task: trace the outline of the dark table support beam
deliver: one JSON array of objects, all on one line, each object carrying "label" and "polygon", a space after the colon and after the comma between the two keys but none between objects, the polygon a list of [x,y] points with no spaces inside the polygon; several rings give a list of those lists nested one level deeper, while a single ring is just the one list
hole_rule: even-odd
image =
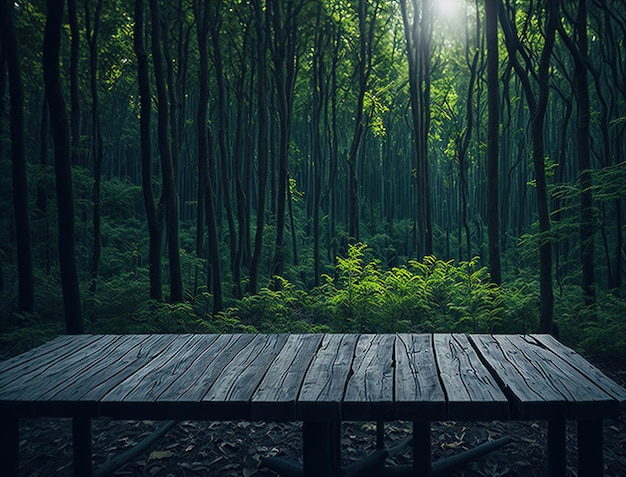
[{"label": "dark table support beam", "polygon": [[5,417],[0,420],[0,464],[3,474],[9,477],[17,477],[19,474],[19,418]]},{"label": "dark table support beam", "polygon": [[90,418],[84,417],[74,417],[72,421],[74,460],[74,472],[76,477],[92,477],[93,473],[92,464],[92,455],[91,422]]},{"label": "dark table support beam", "polygon": [[603,429],[602,420],[584,420],[578,421],[578,452],[579,468],[578,477],[600,477],[604,475],[603,451]]},{"label": "dark table support beam", "polygon": [[340,422],[315,422],[305,421],[303,424],[303,455],[304,477],[335,477],[340,475]]},{"label": "dark table support beam", "polygon": [[563,419],[554,419],[548,421],[548,461],[549,475],[553,477],[565,477],[566,473],[566,421]]},{"label": "dark table support beam", "polygon": [[413,468],[415,476],[426,477],[430,477],[432,473],[431,450],[431,422],[415,421],[413,423]]}]

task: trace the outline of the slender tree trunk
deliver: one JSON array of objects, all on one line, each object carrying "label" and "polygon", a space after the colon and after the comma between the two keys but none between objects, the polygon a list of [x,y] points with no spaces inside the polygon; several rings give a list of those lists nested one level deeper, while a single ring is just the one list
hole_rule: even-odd
[{"label": "slender tree trunk", "polygon": [[324,96],[324,53],[323,48],[326,34],[321,25],[322,17],[322,7],[319,3],[316,13],[316,22],[312,74],[312,97],[311,136],[313,171],[313,198],[312,202],[313,234],[313,282],[315,287],[320,285],[321,266],[320,261],[320,206],[322,190],[321,178],[322,174],[322,127],[321,123],[322,103]]},{"label": "slender tree trunk", "polygon": [[158,140],[163,180],[163,197],[165,208],[165,221],[169,263],[170,279],[170,301],[173,303],[182,301],[184,297],[180,260],[177,195],[175,181],[174,165],[172,160],[169,121],[169,109],[167,91],[161,53],[160,26],[161,18],[159,0],[150,0],[150,6],[152,27],[151,48],[154,67],[157,95],[158,117]]},{"label": "slender tree trunk", "polygon": [[92,143],[93,173],[94,181],[92,193],[93,203],[93,246],[89,269],[91,276],[90,290],[93,294],[96,290],[101,253],[101,211],[100,207],[103,152],[103,144],[100,126],[98,89],[97,80],[97,45],[102,5],[102,0],[97,0],[93,28],[91,28],[89,0],[86,0],[85,7],[86,34],[90,57],[89,67],[90,71],[90,87],[92,106]]},{"label": "slender tree trunk", "polygon": [[578,169],[582,192],[580,205],[581,209],[581,227],[580,232],[582,272],[582,287],[587,305],[595,305],[596,297],[594,240],[595,232],[593,205],[591,165],[590,124],[591,111],[587,68],[588,63],[587,0],[579,0],[576,24],[577,38],[579,45],[580,62],[575,61],[575,89],[578,102],[577,113]]},{"label": "slender tree trunk", "polygon": [[549,66],[555,39],[557,20],[560,10],[558,1],[548,3],[544,34],[545,41],[537,69],[538,73],[538,92],[536,96],[531,85],[528,72],[533,66],[528,55],[524,55],[526,63],[526,68],[522,67],[517,57],[520,46],[519,40],[504,9],[500,9],[500,17],[504,32],[510,60],[522,84],[531,113],[531,128],[533,149],[532,155],[535,172],[537,203],[539,219],[540,298],[540,333],[553,333],[553,302],[554,302],[552,281],[552,249],[550,237],[550,220],[545,163],[544,134],[545,114],[548,102],[549,90]]},{"label": "slender tree trunk", "polygon": [[[245,97],[244,90],[245,81],[247,70],[246,58],[242,55],[242,60],[240,64],[239,78],[236,82],[237,99],[236,114],[236,123],[233,150],[233,171],[235,183],[236,212],[237,216],[238,232],[235,252],[232,265],[233,274],[234,296],[239,299],[242,297],[241,282],[241,270],[243,258],[249,239],[249,221],[246,212],[248,199],[245,190],[243,178],[242,162],[244,146],[244,101]],[[245,31],[242,33],[244,37],[242,51],[247,52],[249,48],[250,34],[249,27],[246,27]]]},{"label": "slender tree trunk", "polygon": [[223,299],[219,243],[215,213],[214,194],[209,173],[209,161],[208,157],[209,151],[207,123],[207,112],[209,95],[208,86],[208,5],[201,1],[195,0],[194,5],[194,11],[196,18],[197,35],[199,52],[199,95],[196,122],[197,129],[199,186],[201,195],[198,199],[204,202],[206,226],[207,224],[210,283],[213,294],[213,310],[214,314],[223,309]]},{"label": "slender tree trunk", "polygon": [[500,284],[502,280],[500,254],[500,218],[499,195],[499,126],[500,122],[499,111],[498,45],[497,28],[497,21],[498,0],[485,0],[487,55],[488,121],[487,148],[487,193],[489,260],[489,269],[492,282]]},{"label": "slender tree trunk", "polygon": [[271,2],[267,7],[270,11],[273,29],[272,58],[273,59],[279,121],[278,174],[277,193],[276,236],[273,261],[271,274],[274,288],[278,288],[280,282],[273,278],[284,274],[284,236],[287,200],[289,143],[291,131],[293,96],[295,79],[297,15],[302,3],[295,5],[291,2]]},{"label": "slender tree trunk", "polygon": [[228,230],[230,262],[235,290],[239,289],[241,278],[241,271],[237,259],[238,238],[232,209],[231,188],[231,167],[229,159],[228,134],[229,119],[227,114],[228,106],[224,71],[220,38],[220,28],[222,21],[221,12],[222,2],[209,2],[211,16],[209,22],[210,37],[212,46],[212,56],[215,72],[217,91],[217,143],[218,141],[221,174],[222,196],[224,203],[224,211],[226,215]]},{"label": "slender tree trunk", "polygon": [[432,18],[433,0],[423,0],[420,4],[415,0],[411,1],[412,8],[408,8],[406,0],[400,0],[407,50],[409,70],[409,87],[411,102],[414,144],[416,157],[415,176],[415,182],[417,190],[416,203],[417,222],[416,226],[417,252],[418,256],[433,255],[432,215],[430,174],[428,160],[428,135],[430,128],[430,93]]},{"label": "slender tree trunk", "polygon": [[560,23],[559,28],[560,35],[569,49],[574,59],[574,89],[577,101],[577,134],[578,174],[581,189],[580,204],[581,223],[580,228],[580,240],[582,275],[582,287],[586,304],[590,306],[595,304],[595,283],[594,250],[595,246],[594,231],[592,185],[591,170],[590,127],[590,105],[588,76],[587,71],[588,67],[587,0],[579,0],[574,26],[575,32],[575,42],[571,41]]},{"label": "slender tree trunk", "polygon": [[144,43],[145,28],[144,23],[144,5],[143,0],[135,0],[134,46],[138,64],[138,82],[140,97],[140,132],[141,154],[141,171],[143,198],[147,216],[149,239],[149,268],[150,298],[158,301],[162,301],[162,286],[161,255],[162,237],[161,212],[156,208],[152,180],[151,116],[151,97],[148,58]]},{"label": "slender tree trunk", "polygon": [[34,285],[31,235],[28,200],[28,191],[24,136],[24,98],[19,56],[19,44],[15,27],[13,10],[15,5],[9,0],[0,0],[0,14],[1,40],[3,52],[6,56],[9,80],[10,104],[11,151],[12,165],[13,206],[15,219],[18,277],[18,311],[26,313],[34,313]]},{"label": "slender tree trunk", "polygon": [[71,161],[73,165],[79,165],[81,161],[80,148],[80,122],[81,118],[80,111],[79,84],[79,76],[78,71],[79,65],[80,43],[80,35],[77,12],[76,0],[68,0],[68,17],[71,35],[70,58],[70,127],[71,149]]},{"label": "slender tree trunk", "polygon": [[49,0],[44,34],[43,61],[44,82],[49,105],[50,119],[55,151],[55,170],[58,216],[58,234],[60,269],[67,334],[78,334],[84,332],[78,276],[75,253],[75,232],[74,199],[73,195],[68,116],[65,101],[63,97],[59,68],[60,56],[60,35],[64,9],[64,0]]},{"label": "slender tree trunk", "polygon": [[[43,221],[44,225],[43,237],[44,247],[41,257],[46,274],[49,275],[52,261],[50,247],[48,208],[48,190],[42,183],[38,183],[35,202],[35,212],[34,217],[38,220]],[[48,165],[49,114],[46,94],[43,94],[40,131],[40,148],[39,152],[40,162],[40,169],[43,173],[47,169]]]},{"label": "slender tree trunk", "polygon": [[261,0],[253,0],[255,15],[257,50],[257,81],[256,85],[257,97],[257,114],[258,130],[257,149],[258,171],[258,192],[255,236],[254,241],[254,248],[249,270],[250,276],[250,293],[256,294],[258,287],[259,267],[262,250],[263,235],[265,222],[266,191],[267,185],[267,154],[268,150],[267,133],[266,89],[267,85],[266,62],[266,52],[267,38]]}]

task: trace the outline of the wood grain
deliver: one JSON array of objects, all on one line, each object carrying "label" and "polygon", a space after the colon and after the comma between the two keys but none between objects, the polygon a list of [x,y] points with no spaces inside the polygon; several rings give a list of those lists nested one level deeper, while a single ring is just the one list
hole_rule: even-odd
[{"label": "wood grain", "polygon": [[397,334],[394,348],[395,358],[395,418],[419,421],[431,421],[446,419],[446,406],[445,395],[439,379],[432,342],[432,336],[428,334]]}]

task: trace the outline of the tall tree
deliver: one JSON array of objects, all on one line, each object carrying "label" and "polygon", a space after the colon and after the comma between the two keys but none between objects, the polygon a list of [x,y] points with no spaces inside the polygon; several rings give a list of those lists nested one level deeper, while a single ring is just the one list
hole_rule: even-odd
[{"label": "tall tree", "polygon": [[[554,302],[552,272],[552,247],[550,237],[550,217],[547,186],[544,137],[545,117],[549,95],[549,70],[557,25],[557,17],[560,11],[558,1],[550,1],[539,6],[539,17],[545,16],[544,43],[538,65],[534,64],[532,58],[524,48],[515,29],[513,20],[508,16],[515,14],[514,10],[500,8],[500,19],[505,36],[505,42],[511,64],[522,84],[531,116],[532,156],[535,173],[537,204],[539,219],[540,298],[540,333],[553,333],[553,306]],[[537,91],[533,88],[529,72],[535,71],[537,67]],[[518,55],[522,56],[525,66],[520,63]]]},{"label": "tall tree", "polygon": [[163,19],[161,18],[159,0],[150,0],[151,24],[151,49],[154,69],[157,94],[158,122],[158,143],[161,162],[161,167],[163,183],[162,193],[165,212],[165,225],[169,264],[170,290],[170,301],[174,303],[182,301],[184,296],[180,258],[178,208],[178,202],[176,188],[174,166],[172,157],[169,115],[169,108],[175,106],[168,103],[168,95],[161,51],[161,41],[160,26]]},{"label": "tall tree", "polygon": [[353,134],[347,160],[349,172],[348,205],[348,233],[350,238],[356,241],[360,241],[359,218],[359,189],[357,175],[357,156],[367,121],[367,117],[365,113],[365,97],[369,87],[369,80],[373,66],[373,46],[376,21],[380,7],[380,1],[373,2],[372,10],[368,11],[370,2],[363,0],[359,0],[357,6],[359,45],[355,67],[355,76],[358,82],[357,93],[357,102],[355,110],[355,118]]},{"label": "tall tree", "polygon": [[80,141],[80,121],[81,117],[80,104],[79,71],[80,49],[80,35],[76,0],[68,0],[68,18],[71,36],[70,55],[70,129],[71,151],[71,160],[73,165],[78,165],[81,159],[80,150],[81,146]]},{"label": "tall tree", "polygon": [[253,0],[256,30],[256,50],[257,70],[256,79],[258,136],[257,141],[258,187],[256,224],[254,247],[249,269],[249,285],[251,293],[256,293],[258,286],[259,268],[261,258],[265,221],[266,196],[268,172],[267,168],[268,158],[268,135],[267,100],[266,96],[267,80],[266,49],[267,45],[266,23],[261,0]]},{"label": "tall tree", "polygon": [[229,249],[233,280],[236,290],[239,288],[240,276],[240,265],[237,259],[238,239],[232,207],[231,190],[231,176],[230,151],[228,139],[229,131],[229,125],[226,83],[226,75],[224,71],[220,33],[222,25],[222,2],[210,2],[209,7],[210,16],[208,21],[212,50],[212,59],[215,70],[217,101],[217,138],[220,162],[221,180],[221,190],[228,229]]},{"label": "tall tree", "polygon": [[143,0],[135,0],[134,23],[134,47],[137,58],[139,95],[140,99],[140,134],[142,194],[148,222],[149,244],[148,258],[149,268],[150,298],[158,301],[162,300],[161,249],[162,243],[162,236],[161,207],[155,204],[153,184],[151,134],[151,114],[152,106],[148,56],[144,45],[145,27],[145,17]]},{"label": "tall tree", "polygon": [[[220,261],[220,251],[214,203],[214,193],[209,173],[209,151],[207,121],[207,113],[209,94],[208,85],[208,59],[209,7],[206,2],[195,0],[194,5],[194,14],[196,18],[197,37],[199,53],[199,93],[196,122],[198,149],[198,184],[199,191],[198,196],[199,210],[198,225],[200,238],[203,234],[202,221],[206,222],[208,241],[208,259],[210,278],[210,288],[213,293],[213,312],[216,313],[222,310],[223,306],[221,266]],[[203,240],[199,239],[198,249],[200,250]]]},{"label": "tall tree", "polygon": [[588,60],[587,7],[587,0],[579,0],[576,16],[574,20],[574,41],[569,37],[560,20],[558,24],[559,34],[570,51],[574,60],[574,89],[577,105],[577,115],[576,122],[577,132],[578,178],[580,182],[580,213],[581,217],[580,228],[580,241],[582,272],[582,287],[587,305],[595,304],[594,227],[591,166],[590,129],[590,104],[588,74],[589,58]]},{"label": "tall tree", "polygon": [[64,6],[64,0],[52,0],[48,2],[43,50],[43,65],[44,81],[49,108],[51,129],[54,142],[55,170],[58,217],[58,242],[60,270],[66,326],[68,334],[78,334],[84,332],[80,293],[75,251],[75,231],[74,200],[70,154],[70,144],[68,118],[66,104],[64,99],[60,75],[60,37]]},{"label": "tall tree", "polygon": [[98,53],[97,46],[103,0],[98,0],[96,5],[92,28],[91,21],[90,1],[85,0],[85,32],[89,50],[90,91],[91,95],[91,130],[93,170],[94,181],[92,194],[93,204],[93,245],[90,263],[91,283],[90,288],[93,293],[96,289],[102,245],[101,234],[101,192],[103,152],[103,143],[100,123],[99,102],[97,77],[98,65]]},{"label": "tall tree", "polygon": [[[279,122],[278,173],[277,194],[276,235],[273,260],[271,273],[272,277],[283,275],[285,258],[284,249],[284,238],[287,198],[289,144],[291,132],[294,90],[296,75],[296,48],[298,21],[298,14],[302,7],[302,1],[297,2],[270,2],[266,5],[270,15],[273,36],[270,44],[274,74]],[[274,280],[274,286],[278,287],[279,282]]]},{"label": "tall tree", "polygon": [[15,5],[9,0],[0,0],[0,15],[1,39],[3,54],[6,58],[9,82],[12,173],[13,196],[18,272],[19,302],[19,312],[34,313],[34,288],[32,250],[28,197],[28,191],[24,136],[24,96],[19,54],[19,44],[15,26],[13,9]]},{"label": "tall tree", "polygon": [[417,251],[418,256],[433,255],[433,235],[430,174],[428,158],[428,136],[430,129],[431,46],[432,35],[433,7],[432,0],[410,0],[410,5],[404,0],[400,0],[407,49],[409,72],[409,83],[415,156],[416,202]]},{"label": "tall tree", "polygon": [[499,0],[485,0],[485,11],[487,54],[488,123],[487,144],[487,193],[488,221],[489,269],[492,281],[498,285],[502,281],[500,252],[500,218],[499,195],[499,127],[500,123],[499,102],[498,53],[498,38],[497,31],[498,19],[497,14]]}]

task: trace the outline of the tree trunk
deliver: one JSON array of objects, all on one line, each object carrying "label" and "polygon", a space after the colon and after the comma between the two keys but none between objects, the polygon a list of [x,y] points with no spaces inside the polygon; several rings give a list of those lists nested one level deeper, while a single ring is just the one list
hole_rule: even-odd
[{"label": "tree trunk", "polygon": [[220,39],[221,13],[222,2],[209,2],[210,11],[209,26],[212,48],[212,55],[217,87],[217,137],[219,152],[221,176],[221,187],[228,228],[230,262],[236,291],[240,285],[241,275],[240,266],[237,260],[238,237],[232,209],[231,190],[231,166],[229,162],[228,131],[229,118],[227,112],[228,106],[225,81],[225,75],[223,67],[222,54]]},{"label": "tree trunk", "polygon": [[411,103],[414,143],[416,160],[415,165],[415,183],[417,191],[416,200],[416,234],[417,246],[416,251],[419,257],[433,254],[431,194],[430,174],[428,160],[428,136],[430,128],[430,80],[431,66],[430,62],[432,29],[432,0],[423,0],[418,8],[417,2],[412,2],[412,12],[407,6],[407,0],[400,0],[407,50],[409,70],[409,88]]},{"label": "tree trunk", "polygon": [[258,287],[259,265],[262,252],[262,246],[265,221],[266,192],[268,171],[267,170],[267,139],[266,82],[266,46],[267,42],[261,0],[253,0],[255,15],[257,47],[257,111],[258,133],[257,145],[258,175],[258,192],[255,236],[254,241],[254,248],[249,270],[250,278],[250,293],[256,294]]},{"label": "tree trunk", "polygon": [[10,105],[11,152],[12,164],[13,207],[15,218],[18,277],[18,311],[25,313],[34,313],[34,284],[31,236],[28,199],[28,191],[24,136],[24,98],[19,56],[19,44],[14,21],[13,2],[6,0],[0,0],[0,12],[1,40],[3,52],[6,56],[9,79]]},{"label": "tree trunk", "polygon": [[144,45],[144,11],[143,0],[135,0],[134,46],[138,64],[138,82],[140,97],[140,131],[141,153],[141,170],[143,199],[147,217],[149,238],[149,268],[150,298],[158,301],[162,300],[161,250],[162,242],[162,233],[161,214],[155,204],[152,180],[151,114],[151,95],[147,52]]},{"label": "tree trunk", "polygon": [[498,0],[485,0],[487,55],[488,120],[487,149],[487,195],[489,258],[489,269],[492,282],[500,284],[502,280],[500,254],[500,218],[499,195],[499,99],[498,56],[497,17]]},{"label": "tree trunk", "polygon": [[279,282],[274,277],[283,275],[284,269],[284,236],[287,199],[289,142],[290,138],[295,78],[295,67],[297,19],[298,11],[303,5],[300,1],[296,6],[291,2],[271,2],[267,7],[271,14],[273,31],[272,54],[273,59],[279,121],[278,176],[277,190],[276,237],[271,274],[274,288],[279,288]]},{"label": "tree trunk", "polygon": [[68,0],[68,17],[71,35],[70,60],[70,126],[71,148],[71,161],[72,165],[80,165],[81,161],[80,152],[80,120],[79,73],[78,75],[80,50],[80,35],[77,14],[76,0]]},{"label": "tree trunk", "polygon": [[[223,300],[220,256],[214,200],[214,194],[209,174],[207,116],[209,94],[208,87],[208,6],[200,1],[194,4],[194,13],[196,17],[197,34],[199,53],[199,96],[196,123],[198,147],[198,155],[199,191],[200,195],[198,199],[204,203],[205,221],[207,227],[210,283],[213,294],[213,314],[217,313],[223,309]],[[198,222],[200,227],[201,220],[199,218]]]},{"label": "tree trunk", "polygon": [[89,50],[90,87],[92,106],[92,145],[93,173],[94,181],[92,193],[93,203],[93,246],[89,269],[91,276],[90,291],[95,294],[101,253],[101,212],[100,205],[103,151],[103,144],[100,126],[98,89],[97,80],[97,45],[102,5],[102,0],[98,0],[96,6],[93,29],[91,27],[89,4],[88,0],[85,3],[85,12],[86,34]]},{"label": "tree trunk", "polygon": [[500,9],[500,19],[505,34],[506,44],[510,60],[522,84],[531,114],[531,126],[533,150],[532,155],[535,172],[537,203],[539,219],[540,298],[540,333],[553,333],[553,304],[554,300],[552,282],[552,249],[550,237],[550,218],[545,167],[544,136],[545,113],[548,102],[549,88],[549,66],[554,44],[557,19],[560,11],[558,1],[549,3],[544,33],[545,43],[537,66],[538,78],[538,92],[536,96],[531,85],[528,72],[535,68],[528,55],[523,55],[526,62],[526,68],[522,67],[517,58],[518,52],[521,47],[519,39],[504,9]]},{"label": "tree trunk", "polygon": [[580,212],[581,216],[580,235],[581,262],[582,268],[582,287],[586,304],[590,306],[595,304],[594,231],[591,169],[590,130],[590,107],[589,88],[587,71],[588,67],[587,5],[586,0],[579,0],[574,26],[575,34],[575,42],[570,40],[562,25],[559,26],[560,35],[573,56],[574,62],[574,90],[577,101],[577,134],[578,174],[581,192],[580,199]]},{"label": "tree trunk", "polygon": [[74,206],[68,118],[65,100],[63,96],[59,70],[60,54],[60,37],[64,8],[64,0],[49,0],[44,35],[43,58],[44,82],[49,105],[51,129],[54,140],[55,158],[55,170],[58,216],[58,234],[60,269],[67,334],[78,334],[84,332],[78,276],[75,253],[75,227]]},{"label": "tree trunk", "polygon": [[169,108],[167,92],[161,54],[160,25],[161,20],[159,0],[150,0],[150,5],[152,28],[151,48],[153,60],[157,93],[158,119],[158,141],[163,181],[163,197],[165,209],[165,221],[169,263],[170,279],[170,301],[174,303],[182,301],[184,297],[180,259],[178,220],[178,210],[174,168],[172,159],[169,122]]}]

